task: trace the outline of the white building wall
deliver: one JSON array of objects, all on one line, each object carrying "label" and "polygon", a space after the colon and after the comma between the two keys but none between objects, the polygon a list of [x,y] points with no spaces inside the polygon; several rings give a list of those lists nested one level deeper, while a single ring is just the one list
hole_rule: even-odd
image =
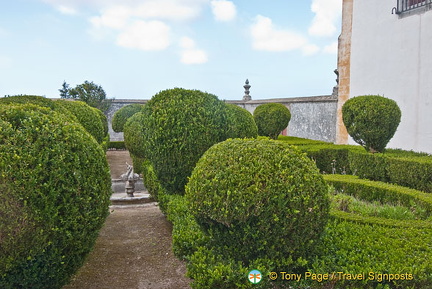
[{"label": "white building wall", "polygon": [[393,8],[396,4],[396,0],[354,0],[351,49],[350,97],[369,94],[379,94],[395,100],[402,110],[402,120],[394,137],[387,147],[399,148],[432,153],[432,33],[432,10],[400,16],[391,13]]}]

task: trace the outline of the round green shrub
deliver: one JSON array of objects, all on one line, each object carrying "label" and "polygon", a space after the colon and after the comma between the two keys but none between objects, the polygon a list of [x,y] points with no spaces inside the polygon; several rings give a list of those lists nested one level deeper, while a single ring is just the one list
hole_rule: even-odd
[{"label": "round green shrub", "polygon": [[387,144],[394,135],[401,120],[401,111],[395,101],[378,95],[365,95],[349,99],[342,107],[342,118],[349,134],[353,140],[362,146],[368,151],[373,152],[383,152]]},{"label": "round green shrub", "polygon": [[166,189],[167,193],[184,193],[184,187],[196,163],[203,153],[214,144],[225,139],[227,127],[225,104],[214,95],[196,90],[188,90],[180,88],[175,88],[159,92],[144,106],[143,112],[145,116],[143,120],[146,133],[144,135],[144,147],[146,156],[152,163],[161,186]]},{"label": "round green shrub", "polygon": [[233,104],[225,103],[226,107],[227,115],[228,128],[226,138],[256,138],[258,135],[258,130],[253,117],[252,114],[245,109]]},{"label": "round green shrub", "polygon": [[98,143],[102,143],[103,140],[106,135],[104,132],[104,126],[101,120],[99,113],[95,111],[95,109],[91,107],[84,102],[80,101],[65,100],[61,99],[55,101],[55,105],[62,107],[66,109],[72,113],[77,119],[80,124],[95,138]]},{"label": "round green shrub", "polygon": [[123,107],[116,111],[113,116],[112,123],[112,127],[115,132],[123,132],[124,130],[124,126],[128,119],[136,113],[138,113],[143,107],[143,105],[139,104],[131,104]]},{"label": "round green shrub", "polygon": [[42,96],[32,95],[15,95],[17,96],[12,96],[1,98],[0,99],[0,105],[17,104],[32,104],[51,109],[61,113],[67,116],[72,120],[74,121],[78,121],[76,117],[68,110],[63,107],[60,107],[56,105],[54,101],[48,98]]},{"label": "round green shrub", "polygon": [[328,188],[314,163],[295,147],[274,140],[229,139],[210,148],[198,162],[187,184],[185,196],[190,203],[191,210],[200,225],[211,237],[217,247],[221,248],[221,254],[229,254],[226,256],[247,263],[258,258],[270,258],[274,260],[281,260],[288,257],[295,261],[313,250],[315,244],[323,231],[328,218],[329,208]]},{"label": "round green shrub", "polygon": [[253,114],[256,124],[258,128],[258,135],[263,136],[267,136],[273,139],[277,139],[280,132],[286,128],[291,118],[290,112],[287,107],[281,104],[277,103],[267,103],[258,106],[255,110]]},{"label": "round green shrub", "polygon": [[145,114],[138,112],[129,118],[126,122],[124,126],[124,142],[127,149],[130,153],[140,158],[145,158],[145,152],[144,148],[145,134],[146,134],[144,124]]},{"label": "round green shrub", "polygon": [[0,104],[16,104],[18,103],[25,104],[29,103],[41,106],[43,107],[47,107],[54,110],[55,109],[55,105],[53,101],[52,100],[42,96],[32,95],[16,95],[14,96],[10,96],[2,98],[0,98]]},{"label": "round green shrub", "polygon": [[108,213],[109,199],[111,191],[109,169],[104,152],[98,144],[80,124],[71,121],[63,115],[49,109],[33,105],[16,105],[0,105],[0,266],[0,288],[10,289],[15,288],[61,288],[83,263],[84,259],[93,246],[102,225]]}]

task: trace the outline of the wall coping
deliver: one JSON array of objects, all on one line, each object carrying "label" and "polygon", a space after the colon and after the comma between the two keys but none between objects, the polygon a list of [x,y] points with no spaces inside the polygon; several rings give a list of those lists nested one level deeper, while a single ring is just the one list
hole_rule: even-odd
[{"label": "wall coping", "polygon": [[[272,103],[276,102],[281,103],[293,103],[316,102],[337,102],[338,100],[336,96],[330,95],[322,95],[320,96],[299,97],[283,98],[264,99],[258,100],[252,100],[248,101],[238,100],[222,100],[228,103],[239,104],[251,104]],[[149,101],[149,99],[115,99],[111,101],[114,103],[145,103]]]}]

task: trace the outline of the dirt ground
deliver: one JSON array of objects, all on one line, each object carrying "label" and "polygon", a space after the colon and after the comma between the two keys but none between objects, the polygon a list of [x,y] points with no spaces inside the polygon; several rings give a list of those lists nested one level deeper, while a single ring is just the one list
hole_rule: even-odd
[{"label": "dirt ground", "polygon": [[[186,268],[185,263],[180,261],[172,254],[171,235],[172,227],[154,202],[146,205],[132,206],[119,206],[111,207],[111,212],[101,230],[93,251],[88,257],[87,261],[73,278],[70,284],[63,287],[63,289],[172,289],[190,288],[189,284],[191,280],[185,277]],[[127,151],[108,151],[107,155],[111,168],[111,173],[114,178],[118,178],[125,170],[125,161],[131,162]]]}]

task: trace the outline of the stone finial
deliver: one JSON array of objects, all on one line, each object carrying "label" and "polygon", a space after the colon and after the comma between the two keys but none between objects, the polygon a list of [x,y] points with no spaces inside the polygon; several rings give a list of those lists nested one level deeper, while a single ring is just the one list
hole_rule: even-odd
[{"label": "stone finial", "polygon": [[250,93],[249,88],[250,90],[251,85],[249,85],[249,81],[250,80],[246,79],[245,84],[243,87],[245,88],[245,95],[243,97],[243,101],[249,101],[251,100],[251,96],[249,95]]}]

